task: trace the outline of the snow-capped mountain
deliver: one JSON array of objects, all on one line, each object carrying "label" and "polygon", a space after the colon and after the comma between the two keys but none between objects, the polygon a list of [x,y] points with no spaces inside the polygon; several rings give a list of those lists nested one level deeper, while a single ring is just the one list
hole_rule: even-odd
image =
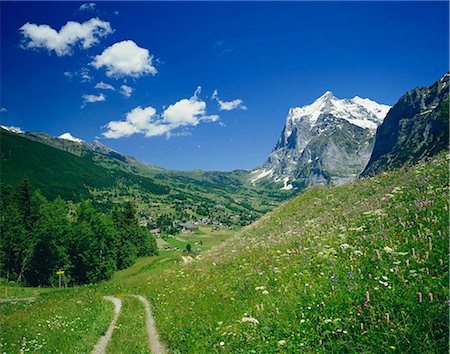
[{"label": "snow-capped mountain", "polygon": [[66,133],[59,135],[58,138],[61,139],[70,141],[78,143],[82,143],[83,141],[82,139],[74,137],[71,133],[67,132]]},{"label": "snow-capped mountain", "polygon": [[302,187],[317,184],[341,184],[352,180],[360,174],[369,160],[372,151],[376,129],[382,122],[391,107],[365,98],[355,97],[351,99],[338,99],[329,90],[311,104],[301,107],[291,108],[288,113],[284,129],[275,147],[266,162],[252,172],[251,177],[252,184],[262,179],[271,179],[275,182],[283,182],[283,189],[293,189],[291,182],[295,181],[295,185]]},{"label": "snow-capped mountain", "polygon": [[0,127],[6,130],[14,133],[21,134],[23,133],[22,129],[19,127],[10,126],[6,126],[0,125]]}]

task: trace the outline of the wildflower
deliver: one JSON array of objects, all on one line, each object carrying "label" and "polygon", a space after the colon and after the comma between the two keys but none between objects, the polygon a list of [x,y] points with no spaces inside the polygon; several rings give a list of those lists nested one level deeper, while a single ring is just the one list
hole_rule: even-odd
[{"label": "wildflower", "polygon": [[393,253],[394,250],[390,247],[389,246],[385,246],[383,250],[387,253]]},{"label": "wildflower", "polygon": [[422,294],[423,293],[419,292],[417,298],[417,299],[420,304],[422,301]]},{"label": "wildflower", "polygon": [[287,340],[280,340],[279,342],[278,340],[278,345],[281,346],[285,345],[286,341]]},{"label": "wildflower", "polygon": [[224,340],[223,342],[222,340],[219,344],[221,345],[219,346],[224,346],[225,344]]},{"label": "wildflower", "polygon": [[397,349],[396,348],[395,346],[390,346],[389,348],[393,350]]},{"label": "wildflower", "polygon": [[433,293],[430,292],[428,295],[428,298],[429,302],[433,302]]},{"label": "wildflower", "polygon": [[263,295],[267,295],[270,293],[266,290],[265,290],[263,291],[262,292]]},{"label": "wildflower", "polygon": [[344,243],[339,246],[340,247],[342,251],[344,251],[349,248],[352,248],[352,246],[348,245],[350,244]]},{"label": "wildflower", "polygon": [[439,264],[442,268],[443,266],[443,260],[441,259],[439,259]]},{"label": "wildflower", "polygon": [[369,291],[366,291],[366,302],[370,302],[370,295]]},{"label": "wildflower", "polygon": [[256,319],[250,316],[251,317],[243,317],[240,322],[243,323],[248,323],[246,322],[252,323],[255,327],[258,323],[259,325],[259,321]]}]

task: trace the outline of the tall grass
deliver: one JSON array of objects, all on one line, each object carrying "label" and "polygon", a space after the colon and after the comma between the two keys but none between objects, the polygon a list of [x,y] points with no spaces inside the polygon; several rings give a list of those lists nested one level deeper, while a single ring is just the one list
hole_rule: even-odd
[{"label": "tall grass", "polygon": [[[102,300],[101,295],[142,294],[150,300],[161,336],[173,353],[260,353],[345,352],[443,353],[448,351],[448,245],[449,239],[448,156],[442,155],[414,167],[382,174],[375,178],[365,179],[339,187],[315,187],[293,199],[189,264],[182,264],[179,255],[167,254],[138,261],[135,266],[118,274],[110,281],[90,287],[80,287],[41,295],[35,303],[0,304],[0,351],[18,352],[22,347],[45,352],[89,352],[112,319],[112,304]],[[109,349],[129,353],[146,351],[141,345],[127,344],[129,338],[145,338],[142,304],[125,299],[120,326]]]},{"label": "tall grass", "polygon": [[310,190],[284,205],[202,259],[187,265],[175,267],[141,281],[141,291],[152,299],[162,336],[174,352],[189,353],[228,352],[232,353],[321,352],[406,352],[439,353],[448,351],[448,165],[444,154],[435,159],[412,168],[388,173],[336,188],[318,187]]}]

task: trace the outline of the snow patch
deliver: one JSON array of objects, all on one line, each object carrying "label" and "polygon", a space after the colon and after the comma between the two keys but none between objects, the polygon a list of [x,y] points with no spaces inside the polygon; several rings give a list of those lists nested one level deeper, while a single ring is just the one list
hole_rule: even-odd
[{"label": "snow patch", "polygon": [[[261,172],[253,178],[251,179],[251,183],[255,183],[258,180],[268,176],[272,176],[274,172],[272,169],[267,170],[263,169],[262,170],[263,171]],[[260,171],[261,171],[260,169],[258,169],[251,173],[257,173]]]},{"label": "snow patch", "polygon": [[279,189],[284,190],[289,190],[293,189],[293,188],[292,184],[288,184],[289,178],[290,177],[285,177],[283,180],[284,186],[281,188]]},{"label": "snow patch", "polygon": [[6,126],[0,125],[0,127],[8,131],[15,133],[22,134],[24,133],[21,129],[20,127],[8,126]]},{"label": "snow patch", "polygon": [[380,104],[367,98],[361,98],[357,96],[356,96],[351,100],[354,102],[364,107],[370,112],[374,114],[380,121],[383,121],[387,114],[391,108],[391,106],[383,104]]},{"label": "snow patch", "polygon": [[57,137],[60,139],[66,140],[79,143],[82,143],[83,141],[82,139],[74,137],[74,136],[67,132]]},{"label": "snow patch", "polygon": [[[351,124],[367,129],[375,129],[384,119],[391,107],[390,106],[378,103],[369,99],[356,96],[352,99],[341,99],[337,98],[329,91],[328,91],[311,104],[300,107],[291,108],[288,113],[286,127],[289,121],[293,121],[307,119],[311,125],[315,125],[321,115],[330,115],[347,120]],[[289,137],[292,131],[288,130],[286,134],[285,138]]]}]

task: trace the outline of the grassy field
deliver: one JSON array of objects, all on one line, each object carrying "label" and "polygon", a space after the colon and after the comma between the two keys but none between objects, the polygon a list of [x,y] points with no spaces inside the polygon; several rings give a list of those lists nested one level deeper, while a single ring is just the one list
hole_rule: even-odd
[{"label": "grassy field", "polygon": [[145,318],[144,305],[139,300],[129,296],[118,296],[122,301],[122,312],[110,343],[107,348],[107,353],[111,354],[122,353],[128,353],[151,354],[147,346],[147,333],[145,325]]},{"label": "grassy field", "polygon": [[[186,249],[187,244],[191,244],[192,251],[200,250],[195,253],[202,252],[211,248],[219,245],[226,240],[232,236],[237,233],[237,230],[219,230],[213,231],[211,227],[204,226],[199,228],[196,232],[188,232],[182,233],[174,237],[167,237],[161,245],[166,245],[172,248],[178,247],[181,252]],[[195,244],[199,242],[202,244]]]},{"label": "grassy field", "polygon": [[48,293],[53,291],[56,289],[48,288],[43,288],[23,287],[13,282],[8,282],[4,279],[0,279],[0,299],[5,298],[23,298],[39,296],[41,294]]},{"label": "grassy field", "polygon": [[180,252],[163,252],[157,257],[141,259],[131,268],[118,272],[111,281],[96,285],[42,293],[34,303],[0,304],[0,351],[15,353],[22,347],[45,352],[89,352],[112,319],[113,304],[101,299],[101,295],[114,295],[123,299],[123,308],[118,327],[108,350],[117,353],[146,353],[143,305],[126,294],[142,294],[150,300],[162,339],[174,353],[277,353],[340,352],[444,353],[448,351],[448,242],[448,156],[440,155],[435,159],[412,168],[382,174],[377,177],[334,188],[322,187],[313,188],[283,205],[232,237],[225,236],[210,240],[207,235],[181,235],[167,242],[173,246],[202,239],[204,248],[213,247],[210,251],[201,253],[192,263],[183,264]]}]

